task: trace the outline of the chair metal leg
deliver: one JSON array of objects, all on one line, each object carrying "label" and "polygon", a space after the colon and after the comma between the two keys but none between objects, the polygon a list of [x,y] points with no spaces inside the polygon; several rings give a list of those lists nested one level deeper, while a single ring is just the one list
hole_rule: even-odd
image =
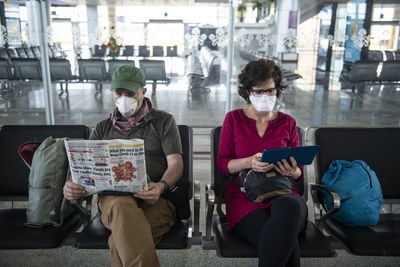
[{"label": "chair metal leg", "polygon": [[65,91],[68,97],[69,94],[68,87],[68,82],[69,81],[65,82]]},{"label": "chair metal leg", "polygon": [[61,96],[64,92],[63,87],[63,83],[61,82],[59,82],[60,87],[60,91],[59,96]]},{"label": "chair metal leg", "polygon": [[212,186],[208,184],[205,188],[206,204],[206,234],[203,238],[203,249],[206,250],[214,250],[215,248],[215,243],[214,238],[212,235],[212,223],[215,219],[213,215],[214,211],[215,199],[215,195],[214,190],[210,187]]},{"label": "chair metal leg", "polygon": [[194,223],[192,237],[192,244],[195,245],[201,245],[202,243],[202,234],[199,230],[200,214],[200,197],[201,199],[200,190],[200,181],[195,180],[194,183]]},{"label": "chair metal leg", "polygon": [[152,86],[152,94],[153,96],[156,92],[156,88],[157,84],[156,81],[153,81]]}]

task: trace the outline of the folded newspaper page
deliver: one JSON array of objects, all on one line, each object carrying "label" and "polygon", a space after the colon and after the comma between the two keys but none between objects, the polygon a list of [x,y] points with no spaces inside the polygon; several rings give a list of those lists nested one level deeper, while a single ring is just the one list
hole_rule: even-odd
[{"label": "folded newspaper page", "polygon": [[129,140],[121,139],[114,139],[112,140],[65,140],[65,145],[68,157],[73,183],[83,185],[88,195],[96,193],[104,190],[111,191],[130,192],[147,191],[147,179],[145,161],[144,139],[133,139]]}]

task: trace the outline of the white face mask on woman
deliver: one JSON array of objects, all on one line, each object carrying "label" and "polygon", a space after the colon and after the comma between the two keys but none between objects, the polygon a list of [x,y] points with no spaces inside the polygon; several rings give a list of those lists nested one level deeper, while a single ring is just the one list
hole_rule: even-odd
[{"label": "white face mask on woman", "polygon": [[269,95],[263,94],[261,95],[250,95],[249,98],[253,106],[257,111],[261,112],[265,112],[272,111],[275,105],[277,97],[275,96],[277,95]]},{"label": "white face mask on woman", "polygon": [[123,117],[127,118],[134,114],[138,106],[138,101],[140,98],[139,96],[139,99],[136,99],[132,97],[128,97],[123,95],[117,98],[115,98],[115,104],[118,109],[118,110],[122,115]]}]

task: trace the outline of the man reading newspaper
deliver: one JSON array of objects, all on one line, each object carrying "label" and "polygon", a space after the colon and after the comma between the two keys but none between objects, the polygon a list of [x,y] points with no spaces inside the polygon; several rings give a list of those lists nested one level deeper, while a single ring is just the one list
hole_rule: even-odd
[{"label": "man reading newspaper", "polygon": [[[164,190],[173,185],[178,181],[183,172],[182,149],[178,129],[174,118],[168,113],[153,108],[150,100],[144,96],[147,90],[145,87],[146,81],[143,71],[131,65],[126,65],[116,69],[112,75],[111,88],[114,97],[115,107],[109,118],[98,123],[89,139],[93,140],[130,139],[144,139],[146,172],[150,179],[147,191],[140,191],[128,196],[103,195],[99,194],[98,203],[102,222],[111,232],[108,242],[110,248],[111,266],[160,266],[154,249],[162,237],[176,222],[175,208],[169,200],[160,197]],[[83,187],[69,180],[64,187],[64,196],[69,200],[78,199],[86,194]]]}]

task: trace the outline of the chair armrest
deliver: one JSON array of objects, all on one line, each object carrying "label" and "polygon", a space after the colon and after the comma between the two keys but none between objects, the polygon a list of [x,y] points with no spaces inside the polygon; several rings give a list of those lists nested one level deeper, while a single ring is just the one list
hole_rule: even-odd
[{"label": "chair armrest", "polygon": [[196,180],[194,182],[194,219],[193,224],[192,243],[197,244],[201,244],[201,239],[202,233],[199,231],[200,227],[200,201],[201,197],[200,190],[200,181]]},{"label": "chair armrest", "polygon": [[[334,191],[322,185],[318,184],[310,184],[310,191],[312,198],[314,206],[314,208],[315,220],[318,226],[322,223],[324,222],[337,212],[340,208],[341,204],[339,195]],[[333,204],[332,208],[328,211],[326,206],[323,202],[323,200],[320,196],[320,192],[321,190],[325,190],[329,193],[333,200]],[[325,210],[325,215],[324,213]]]},{"label": "chair armrest", "polygon": [[212,233],[211,234],[212,228],[213,215],[215,203],[215,194],[213,189],[212,189],[210,184],[207,184],[205,188],[206,211],[206,234],[204,238],[204,239],[208,241],[213,240]]},{"label": "chair armrest", "polygon": [[[83,197],[82,199],[76,200],[71,200],[70,202],[73,209],[80,214],[84,221],[84,226],[88,225],[91,219],[91,212],[93,195],[89,195],[91,196]],[[85,203],[85,205],[82,204]]]}]

